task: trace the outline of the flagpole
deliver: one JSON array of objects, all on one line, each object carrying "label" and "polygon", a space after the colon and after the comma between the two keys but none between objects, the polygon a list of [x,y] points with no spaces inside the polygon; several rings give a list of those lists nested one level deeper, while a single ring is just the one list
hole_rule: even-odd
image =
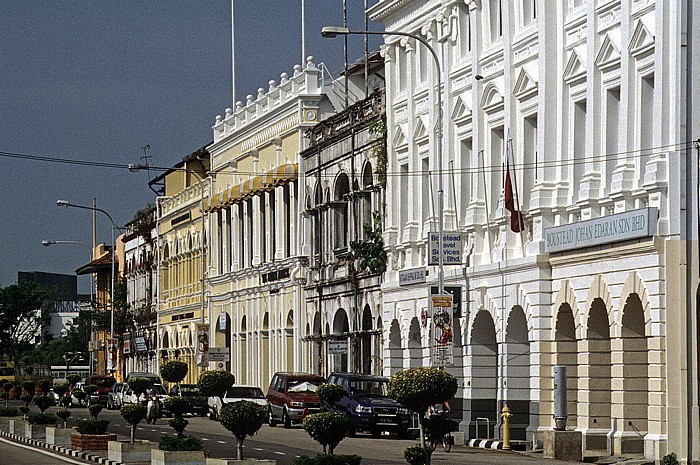
[{"label": "flagpole", "polygon": [[301,0],[301,62],[302,66],[305,66],[306,60],[306,47],[305,24],[305,0]]},{"label": "flagpole", "polygon": [[232,68],[232,107],[235,111],[236,105],[236,94],[235,75],[236,77],[235,68],[235,50],[234,15],[234,0],[231,0],[231,46]]}]

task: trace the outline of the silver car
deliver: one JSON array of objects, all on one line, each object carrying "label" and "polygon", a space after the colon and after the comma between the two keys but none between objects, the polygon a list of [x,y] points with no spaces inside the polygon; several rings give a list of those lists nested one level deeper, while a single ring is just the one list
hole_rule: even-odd
[{"label": "silver car", "polygon": [[218,419],[219,414],[223,405],[226,404],[245,400],[253,402],[263,406],[268,407],[268,403],[263,392],[260,387],[249,385],[234,385],[228,389],[222,398],[216,397],[209,397],[208,400],[209,418],[213,420]]}]

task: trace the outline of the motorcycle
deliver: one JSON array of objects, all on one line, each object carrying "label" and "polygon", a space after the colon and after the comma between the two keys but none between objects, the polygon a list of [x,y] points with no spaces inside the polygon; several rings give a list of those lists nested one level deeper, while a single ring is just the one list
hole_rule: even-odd
[{"label": "motorcycle", "polygon": [[161,406],[161,402],[157,395],[151,395],[148,400],[147,407],[147,413],[146,417],[147,423],[151,424],[155,424],[157,419],[161,418],[162,412]]}]

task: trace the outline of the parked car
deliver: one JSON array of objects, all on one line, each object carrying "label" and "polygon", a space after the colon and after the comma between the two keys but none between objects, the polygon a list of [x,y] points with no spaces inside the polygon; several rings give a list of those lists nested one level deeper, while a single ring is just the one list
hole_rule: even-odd
[{"label": "parked car", "polygon": [[216,397],[209,397],[207,403],[210,419],[216,420],[223,405],[226,404],[245,400],[253,402],[263,406],[268,407],[268,403],[263,392],[259,387],[250,385],[234,385],[228,389],[222,398]]},{"label": "parked car", "polygon": [[324,383],[325,379],[319,375],[303,373],[276,373],[273,377],[267,394],[268,406],[268,425],[274,427],[278,422],[282,422],[285,428],[289,428],[295,423],[300,423],[306,415],[321,412],[321,402],[315,392],[320,384]]},{"label": "parked car", "polygon": [[95,403],[101,403],[102,405],[106,405],[108,400],[108,394],[112,387],[116,383],[116,379],[112,376],[106,375],[90,375],[86,377],[85,385],[96,385],[98,389],[96,393],[90,396],[86,399],[88,405]]},{"label": "parked car", "polygon": [[106,406],[107,409],[120,409],[123,403],[122,396],[127,383],[119,382],[114,384],[108,393],[107,401]]},{"label": "parked car", "polygon": [[384,432],[395,433],[402,437],[407,437],[411,426],[412,415],[409,409],[387,395],[387,388],[388,378],[372,375],[352,373],[332,372],[328,378],[328,383],[339,385],[345,390],[345,394],[334,406],[335,410],[346,413],[352,422],[353,428],[351,435],[358,431],[368,432],[375,436],[379,436]]},{"label": "parked car", "polygon": [[190,409],[188,413],[196,414],[203,416],[207,414],[208,408],[207,397],[201,394],[196,384],[176,384],[170,391],[170,396],[181,396],[187,399],[190,405]]}]

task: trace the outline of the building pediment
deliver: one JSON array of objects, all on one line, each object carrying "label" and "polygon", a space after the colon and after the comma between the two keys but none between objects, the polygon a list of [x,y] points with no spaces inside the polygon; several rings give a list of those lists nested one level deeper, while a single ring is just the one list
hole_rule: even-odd
[{"label": "building pediment", "polygon": [[472,110],[466,103],[462,96],[458,96],[452,112],[451,119],[456,123],[466,123],[471,120],[472,116]]},{"label": "building pediment", "polygon": [[488,113],[495,112],[503,109],[504,99],[501,92],[493,80],[486,85],[482,94],[482,98],[480,104],[481,108]]},{"label": "building pediment", "polygon": [[650,52],[654,49],[655,43],[655,36],[654,19],[653,14],[647,14],[636,21],[634,29],[631,35],[629,47],[629,52],[636,57]]},{"label": "building pediment", "polygon": [[580,46],[578,47],[574,47],[571,52],[563,73],[564,81],[568,84],[570,84],[581,79],[585,79],[586,73],[585,46]]},{"label": "building pediment", "polygon": [[620,48],[620,40],[618,31],[614,31],[607,34],[606,35],[596,56],[595,61],[596,66],[602,71],[606,71],[620,66],[621,59]]},{"label": "building pediment", "polygon": [[520,68],[513,90],[513,94],[519,101],[536,94],[538,90],[537,71],[533,64],[527,64]]},{"label": "building pediment", "polygon": [[405,147],[409,143],[401,126],[402,125],[396,125],[394,129],[394,135],[392,143],[395,148]]}]

